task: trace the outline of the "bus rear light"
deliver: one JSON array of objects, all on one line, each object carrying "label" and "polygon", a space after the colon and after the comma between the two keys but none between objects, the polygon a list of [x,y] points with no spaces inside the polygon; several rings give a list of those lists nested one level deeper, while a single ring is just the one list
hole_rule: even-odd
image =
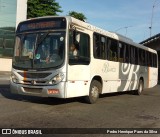
[{"label": "bus rear light", "polygon": [[59,94],[59,90],[57,89],[48,89],[48,94]]}]

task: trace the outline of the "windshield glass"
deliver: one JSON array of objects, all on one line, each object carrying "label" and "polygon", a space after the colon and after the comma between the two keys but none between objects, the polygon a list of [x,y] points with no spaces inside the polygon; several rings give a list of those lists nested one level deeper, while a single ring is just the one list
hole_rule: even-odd
[{"label": "windshield glass", "polygon": [[16,42],[14,55],[13,62],[13,67],[15,67],[21,69],[42,69],[58,67],[58,66],[62,65],[63,61],[64,61],[65,37],[65,32],[61,32],[57,31],[58,32],[41,32],[32,34],[32,33],[25,34],[21,34],[16,36]]}]

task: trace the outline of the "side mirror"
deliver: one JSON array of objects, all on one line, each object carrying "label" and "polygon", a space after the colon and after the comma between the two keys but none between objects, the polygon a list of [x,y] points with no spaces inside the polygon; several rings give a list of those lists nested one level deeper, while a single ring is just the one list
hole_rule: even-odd
[{"label": "side mirror", "polygon": [[80,40],[80,34],[77,33],[76,36],[76,42],[78,42],[79,44]]},{"label": "side mirror", "polygon": [[80,40],[80,35],[76,30],[76,28],[73,32],[73,40],[74,44],[79,44]]},{"label": "side mirror", "polygon": [[80,40],[80,33],[78,32],[77,31],[75,26],[73,25],[70,26],[70,27],[72,39],[72,42],[75,44],[79,44]]}]

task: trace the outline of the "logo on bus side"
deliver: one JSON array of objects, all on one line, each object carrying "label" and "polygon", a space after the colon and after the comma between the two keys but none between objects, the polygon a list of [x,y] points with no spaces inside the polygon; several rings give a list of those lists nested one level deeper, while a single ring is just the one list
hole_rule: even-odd
[{"label": "logo on bus side", "polygon": [[102,72],[105,73],[112,72],[116,72],[116,68],[113,68],[109,66],[109,63],[104,63],[104,65],[102,69]]}]

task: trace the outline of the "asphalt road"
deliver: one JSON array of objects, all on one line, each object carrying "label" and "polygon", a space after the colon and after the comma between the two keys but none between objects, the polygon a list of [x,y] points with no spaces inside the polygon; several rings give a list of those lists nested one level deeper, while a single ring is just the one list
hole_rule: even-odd
[{"label": "asphalt road", "polygon": [[[84,100],[81,98],[66,99],[46,98],[34,97],[11,94],[8,85],[2,86],[1,84],[0,89],[0,128],[160,128],[160,85],[157,86],[151,89],[145,89],[141,96],[133,95],[129,92],[124,93],[108,94],[101,96],[96,104],[86,104]],[[160,134],[156,136],[160,137]]]}]

